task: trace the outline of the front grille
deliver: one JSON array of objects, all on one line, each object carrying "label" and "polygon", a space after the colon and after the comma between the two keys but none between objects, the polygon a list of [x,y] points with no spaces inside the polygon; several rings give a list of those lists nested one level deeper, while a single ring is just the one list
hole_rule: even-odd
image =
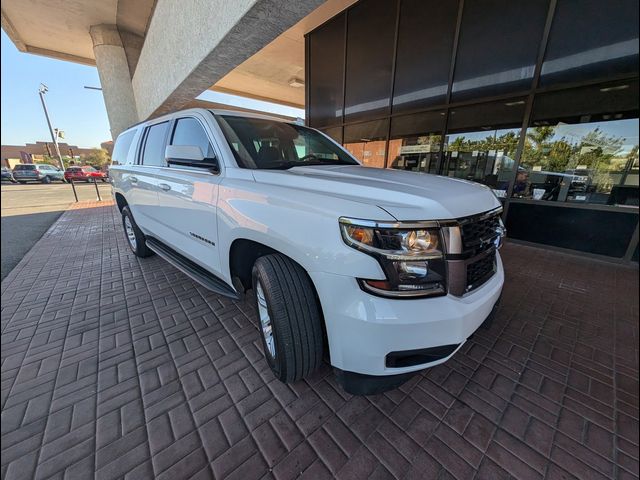
[{"label": "front grille", "polygon": [[483,218],[476,220],[471,220],[462,224],[461,228],[462,232],[462,240],[464,251],[473,251],[480,252],[489,248],[493,245],[493,241],[497,235],[497,230],[500,226],[500,214],[499,212],[489,217]]},{"label": "front grille", "polygon": [[488,280],[496,271],[496,252],[494,250],[476,261],[467,265],[466,274],[466,291],[468,292],[480,286]]}]

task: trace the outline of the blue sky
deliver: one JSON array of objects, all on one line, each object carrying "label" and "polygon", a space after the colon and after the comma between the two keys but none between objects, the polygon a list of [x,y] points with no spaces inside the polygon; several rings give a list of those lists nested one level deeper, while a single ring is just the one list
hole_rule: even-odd
[{"label": "blue sky", "polygon": [[[53,126],[65,131],[65,142],[82,147],[99,147],[100,143],[110,139],[109,125],[101,91],[84,89],[84,86],[100,86],[97,68],[19,52],[3,30],[1,36],[1,144],[19,145],[39,140],[50,141],[50,136],[38,94],[39,83],[45,83],[49,89],[46,100]],[[303,117],[305,111],[292,108],[215,92],[207,91],[197,98],[270,112]]]}]

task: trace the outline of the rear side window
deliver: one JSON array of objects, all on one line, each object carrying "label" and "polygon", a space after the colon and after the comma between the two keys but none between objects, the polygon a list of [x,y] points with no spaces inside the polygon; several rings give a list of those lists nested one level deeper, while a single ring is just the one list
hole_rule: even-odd
[{"label": "rear side window", "polygon": [[164,152],[165,140],[168,126],[168,122],[162,122],[148,127],[146,132],[143,150],[141,157],[141,164],[148,166],[165,166]]},{"label": "rear side window", "polygon": [[177,120],[172,139],[171,144],[178,146],[198,146],[205,157],[210,158],[214,157],[214,152],[206,133],[201,123],[194,118],[182,118]]},{"label": "rear side window", "polygon": [[122,134],[117,138],[115,143],[114,148],[112,155],[112,165],[126,164],[127,156],[136,132],[136,130],[131,130]]},{"label": "rear side window", "polygon": [[14,168],[14,170],[35,170],[36,166],[32,164],[22,164],[20,165],[16,165]]}]

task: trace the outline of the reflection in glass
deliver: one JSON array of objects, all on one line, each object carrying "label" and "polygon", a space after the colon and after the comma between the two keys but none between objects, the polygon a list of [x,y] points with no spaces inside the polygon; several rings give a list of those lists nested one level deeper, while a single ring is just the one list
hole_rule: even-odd
[{"label": "reflection in glass", "polygon": [[444,175],[452,177],[480,182],[491,187],[499,198],[504,198],[508,189],[515,163],[514,159],[520,135],[520,129],[501,129],[489,131],[473,131],[451,134],[445,138],[445,164]]},{"label": "reflection in glass", "polygon": [[397,2],[393,0],[368,0],[354,5],[348,12],[346,69],[345,116],[349,121],[368,118],[374,115],[388,112],[390,103],[390,93],[395,31],[395,17],[397,9]]},{"label": "reflection in glass", "polygon": [[433,173],[437,173],[440,156],[441,143],[445,117],[445,111],[433,111],[416,114],[399,116],[392,118],[391,129],[391,138],[389,143],[388,164],[390,168]]},{"label": "reflection in glass", "polygon": [[527,130],[525,144],[513,193],[514,197],[563,202],[594,203],[614,205],[638,205],[637,169],[638,157],[638,118],[618,120],[570,124],[559,122],[554,125],[544,125],[542,121]]},{"label": "reflection in glass", "polygon": [[579,81],[589,78],[595,78],[638,72],[638,31],[638,0],[617,0],[609,4],[600,0],[560,0],[557,5],[553,21],[540,80],[542,85],[571,81]]},{"label": "reflection in glass", "polygon": [[439,0],[402,0],[398,30],[393,106],[394,112],[406,111],[444,103],[446,95],[458,9],[458,0],[443,1]]},{"label": "reflection in glass", "polygon": [[345,126],[344,131],[344,147],[365,166],[380,168],[385,168],[385,155],[388,120],[379,120],[358,124]]},{"label": "reflection in glass", "polygon": [[529,89],[534,74],[535,64],[548,10],[548,0],[527,1],[497,0],[465,0],[452,91],[454,101],[498,95]]}]

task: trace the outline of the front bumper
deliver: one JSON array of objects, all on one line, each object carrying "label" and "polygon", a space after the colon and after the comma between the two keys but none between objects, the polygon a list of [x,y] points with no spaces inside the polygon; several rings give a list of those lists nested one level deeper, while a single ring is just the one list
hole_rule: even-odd
[{"label": "front bumper", "polygon": [[[503,266],[499,254],[496,257],[496,273],[478,289],[460,297],[451,295],[419,299],[391,299],[374,296],[361,290],[355,278],[333,274],[316,272],[310,274],[318,293],[324,314],[332,366],[340,370],[365,375],[381,376],[405,374],[440,364],[449,359],[488,317],[500,296],[504,280]],[[419,350],[452,345],[458,346],[445,357],[434,361],[405,367],[391,367],[387,365],[387,355],[393,352]]]}]

